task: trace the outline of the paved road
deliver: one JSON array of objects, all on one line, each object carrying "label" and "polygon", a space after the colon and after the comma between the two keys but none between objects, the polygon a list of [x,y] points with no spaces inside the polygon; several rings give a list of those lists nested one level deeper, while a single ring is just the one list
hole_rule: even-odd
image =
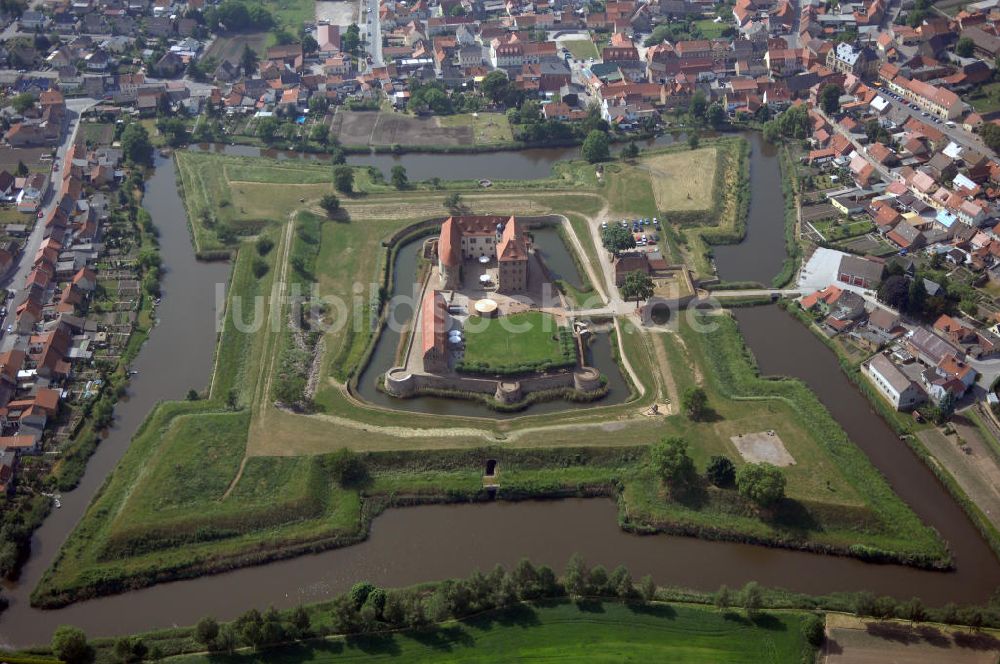
[{"label": "paved road", "polygon": [[[16,308],[24,299],[23,287],[32,268],[35,256],[44,238],[44,223],[37,218],[35,225],[25,244],[15,268],[0,283],[0,288],[17,290],[6,317],[0,324],[3,332],[14,322]],[[57,195],[62,175],[63,159],[75,140],[78,129],[80,115],[99,101],[91,98],[75,98],[67,101],[68,119],[72,126],[57,149],[54,163],[58,163],[60,169],[52,174],[53,181],[48,194],[41,208],[42,218],[48,216],[58,203]],[[4,337],[0,345],[5,351],[18,342],[17,334],[8,335],[4,332]]]},{"label": "paved road", "polygon": [[967,131],[960,126],[949,127],[942,121],[935,123],[934,118],[919,110],[914,110],[904,101],[894,99],[888,96],[890,92],[884,88],[877,88],[880,95],[884,98],[895,108],[936,128],[952,140],[961,145],[971,147],[989,156],[995,155],[982,141],[978,135]]},{"label": "paved road", "polygon": [[378,0],[361,0],[359,7],[359,22],[366,40],[366,49],[371,58],[371,62],[364,70],[369,72],[374,68],[383,66],[382,49],[382,40]]}]

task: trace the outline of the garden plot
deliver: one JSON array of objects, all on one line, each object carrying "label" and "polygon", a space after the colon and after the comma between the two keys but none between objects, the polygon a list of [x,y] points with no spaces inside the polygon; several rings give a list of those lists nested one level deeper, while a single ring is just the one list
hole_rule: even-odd
[{"label": "garden plot", "polygon": [[760,463],[765,462],[780,467],[787,467],[796,463],[794,458],[790,455],[777,433],[773,431],[766,431],[757,433],[739,434],[730,438],[744,460],[750,463]]}]

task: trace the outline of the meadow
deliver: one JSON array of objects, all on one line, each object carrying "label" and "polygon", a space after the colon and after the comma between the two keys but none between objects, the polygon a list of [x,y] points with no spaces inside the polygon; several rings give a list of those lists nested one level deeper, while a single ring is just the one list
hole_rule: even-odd
[{"label": "meadow", "polygon": [[[503,662],[546,659],[565,659],[590,662],[663,661],[690,664],[780,664],[799,661],[806,647],[801,628],[805,613],[775,612],[755,622],[733,612],[724,613],[701,607],[677,605],[633,605],[608,602],[557,602],[534,606],[524,605],[458,621],[450,621],[430,630],[312,641],[264,651],[269,663],[380,661],[435,662]],[[246,654],[178,657],[170,661],[186,664],[206,662],[236,663],[254,661],[259,655]]]}]

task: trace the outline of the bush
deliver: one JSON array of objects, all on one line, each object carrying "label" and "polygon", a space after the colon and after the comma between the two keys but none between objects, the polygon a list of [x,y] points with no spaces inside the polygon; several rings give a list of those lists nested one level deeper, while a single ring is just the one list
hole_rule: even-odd
[{"label": "bush", "polygon": [[252,271],[255,277],[259,279],[264,277],[267,273],[269,269],[268,265],[265,261],[258,257],[254,257],[252,264]]},{"label": "bush", "polygon": [[825,639],[824,622],[820,616],[813,614],[804,620],[801,628],[803,636],[809,644],[817,648],[821,646]]},{"label": "bush", "polygon": [[67,664],[84,664],[93,660],[94,652],[87,640],[85,633],[76,627],[68,626],[60,626],[55,631],[52,638],[52,650],[54,655]]},{"label": "bush", "polygon": [[706,471],[706,479],[715,486],[720,487],[730,487],[735,483],[736,471],[734,464],[727,456],[717,455],[710,458]]},{"label": "bush", "polygon": [[337,483],[346,488],[352,488],[364,485],[369,479],[368,469],[364,461],[354,451],[343,448],[326,457],[326,466]]},{"label": "bush", "polygon": [[266,256],[272,249],[275,243],[271,239],[265,236],[260,236],[256,242],[256,250],[261,257]]}]

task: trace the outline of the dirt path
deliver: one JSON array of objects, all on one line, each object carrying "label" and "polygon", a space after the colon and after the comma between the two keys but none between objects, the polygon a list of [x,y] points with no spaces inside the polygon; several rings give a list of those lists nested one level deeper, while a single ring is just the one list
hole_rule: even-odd
[{"label": "dirt path", "polygon": [[952,424],[964,443],[961,447],[954,436],[946,436],[938,429],[928,429],[917,434],[934,457],[934,461],[950,473],[969,497],[987,517],[994,526],[1000,528],[1000,467],[983,440],[978,429],[959,416],[953,420]]},{"label": "dirt path", "polygon": [[[590,261],[582,243],[583,239],[579,238],[568,218],[564,215],[559,214],[563,227],[573,246],[573,250],[576,252],[587,272],[588,278],[601,297],[604,302],[608,302],[608,297],[603,280],[598,275]],[[588,236],[587,241],[592,240]],[[590,222],[588,217],[588,227]]]},{"label": "dirt path", "polygon": [[864,620],[840,614],[828,614],[826,627],[827,639],[820,657],[821,664],[943,664],[995,664],[1000,653],[1000,641],[995,634],[988,631],[973,632],[965,628],[942,625],[926,624],[913,625],[900,621],[886,621]]}]

